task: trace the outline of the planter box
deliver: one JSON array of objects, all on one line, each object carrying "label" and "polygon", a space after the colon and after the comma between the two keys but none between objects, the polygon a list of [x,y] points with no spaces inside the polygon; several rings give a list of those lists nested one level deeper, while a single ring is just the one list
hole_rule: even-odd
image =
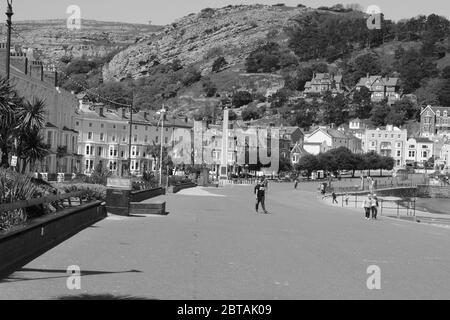
[{"label": "planter box", "polygon": [[180,184],[172,186],[171,185],[168,189],[168,192],[172,193],[176,193],[184,189],[197,187],[197,184],[193,183],[182,183],[184,184]]},{"label": "planter box", "polygon": [[165,188],[156,188],[154,189],[145,190],[139,191],[135,191],[131,192],[130,197],[130,202],[141,202],[161,195],[165,195],[167,193],[166,192]]},{"label": "planter box", "polygon": [[0,233],[0,279],[2,279],[64,241],[86,228],[105,218],[107,214],[104,206],[101,205],[102,201],[97,201],[78,207],[66,209],[51,215],[32,220],[29,224],[7,232]]},{"label": "planter box", "polygon": [[130,206],[130,214],[139,215],[167,215],[166,208],[166,202],[164,201],[151,201],[153,202],[145,203],[131,203]]}]

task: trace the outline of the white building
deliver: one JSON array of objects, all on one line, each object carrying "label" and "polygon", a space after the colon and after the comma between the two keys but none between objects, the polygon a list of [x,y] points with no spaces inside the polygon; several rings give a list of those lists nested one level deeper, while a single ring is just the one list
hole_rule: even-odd
[{"label": "white building", "polygon": [[440,151],[440,157],[439,161],[442,165],[444,170],[444,172],[450,172],[450,144],[444,144]]},{"label": "white building", "polygon": [[407,140],[406,159],[406,164],[412,164],[416,163],[422,165],[430,159],[433,155],[433,141],[426,138],[411,138]]},{"label": "white building", "polygon": [[364,152],[374,151],[383,156],[389,156],[395,159],[395,167],[402,167],[406,165],[407,156],[406,152],[407,138],[407,129],[400,129],[389,124],[385,129],[378,128],[373,130],[366,130],[362,143],[362,147]]}]

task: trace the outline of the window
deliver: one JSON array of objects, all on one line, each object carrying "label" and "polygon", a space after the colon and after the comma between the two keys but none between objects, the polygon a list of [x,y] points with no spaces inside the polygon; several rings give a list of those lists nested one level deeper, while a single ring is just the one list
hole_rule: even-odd
[{"label": "window", "polygon": [[437,111],[436,114],[437,117],[440,117],[440,111]]},{"label": "window", "polygon": [[126,126],[123,126],[123,130],[126,130]]},{"label": "window", "polygon": [[77,120],[76,122],[76,126],[79,126],[79,122]]},{"label": "window", "polygon": [[102,147],[98,147],[98,156],[102,156],[103,150],[103,148]]},{"label": "window", "polygon": [[112,137],[112,142],[115,142],[116,141],[116,137],[114,134]]},{"label": "window", "polygon": [[156,143],[159,143],[159,138],[158,135],[155,139]]},{"label": "window", "polygon": [[92,132],[88,132],[88,140],[92,140],[93,134]]},{"label": "window", "polygon": [[443,114],[444,117],[447,117],[448,113],[447,111],[444,111]]},{"label": "window", "polygon": [[113,129],[116,129],[116,125],[113,125]]},{"label": "window", "polygon": [[123,142],[126,142],[127,139],[126,136],[123,136],[122,139]]},{"label": "window", "polygon": [[102,122],[101,127],[102,128],[104,128],[104,124]]},{"label": "window", "polygon": [[90,151],[91,149],[89,145],[87,145],[86,148],[86,152],[85,153],[86,155],[90,155]]},{"label": "window", "polygon": [[148,131],[148,126],[145,126],[145,130]]},{"label": "window", "polygon": [[144,140],[146,144],[148,141],[148,136],[146,135]]},{"label": "window", "polygon": [[121,152],[121,157],[124,158],[125,154],[123,150]]},{"label": "window", "polygon": [[165,137],[165,144],[168,144],[168,137]]},{"label": "window", "polygon": [[137,142],[138,138],[137,139],[137,135],[134,135],[134,142]]},{"label": "window", "polygon": [[104,141],[104,133],[100,133],[100,141]]},{"label": "window", "polygon": [[89,123],[89,127],[92,127],[92,123]]},{"label": "window", "polygon": [[415,151],[409,151],[409,152],[408,156],[411,157],[415,157]]},{"label": "window", "polygon": [[398,142],[396,146],[397,148],[401,148],[402,147],[402,143]]},{"label": "window", "polygon": [[422,154],[422,158],[428,158],[428,152],[427,151],[423,151]]},{"label": "window", "polygon": [[138,128],[137,124],[136,126],[135,124],[135,130],[139,129]]},{"label": "window", "polygon": [[401,151],[399,150],[397,150],[397,157],[400,157],[401,155]]}]

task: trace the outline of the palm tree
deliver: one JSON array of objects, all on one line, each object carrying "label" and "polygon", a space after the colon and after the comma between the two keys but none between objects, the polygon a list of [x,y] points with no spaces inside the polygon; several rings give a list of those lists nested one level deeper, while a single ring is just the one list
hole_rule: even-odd
[{"label": "palm tree", "polygon": [[19,124],[20,131],[25,132],[30,132],[37,129],[40,130],[44,128],[46,124],[46,113],[45,104],[43,100],[38,99],[34,98],[32,102],[24,100],[19,104],[18,109],[17,115]]},{"label": "palm tree", "polygon": [[50,152],[50,146],[44,142],[44,139],[38,130],[35,129],[23,134],[21,138],[21,156],[24,160],[24,163],[22,167],[22,173],[25,173],[27,167],[30,163],[30,170],[33,171],[35,170],[35,166],[37,161],[42,161]]},{"label": "palm tree", "polygon": [[7,79],[0,77],[0,150],[2,154],[1,160],[0,167],[9,168],[9,153],[13,145],[13,139],[15,134],[17,119],[14,113],[14,109],[20,101],[20,99]]},{"label": "palm tree", "polygon": [[[41,160],[48,154],[48,146],[43,142],[43,138],[39,133],[45,128],[46,122],[46,110],[44,101],[37,99],[33,99],[33,103],[24,99],[19,99],[17,102],[17,110],[16,115],[17,123],[15,130],[19,139],[17,147],[17,153],[23,161],[23,166],[21,171],[24,173],[29,162],[34,167],[36,161]],[[28,155],[32,155],[31,159],[27,159]]]}]

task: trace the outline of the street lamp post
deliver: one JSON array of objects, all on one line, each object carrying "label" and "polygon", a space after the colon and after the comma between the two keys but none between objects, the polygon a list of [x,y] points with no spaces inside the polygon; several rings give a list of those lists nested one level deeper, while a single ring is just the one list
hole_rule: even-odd
[{"label": "street lamp post", "polygon": [[7,3],[7,10],[5,14],[6,14],[7,18],[7,34],[6,55],[6,77],[9,81],[10,77],[10,59],[11,39],[12,19],[13,13],[14,15],[12,8],[12,0],[8,0]]}]

